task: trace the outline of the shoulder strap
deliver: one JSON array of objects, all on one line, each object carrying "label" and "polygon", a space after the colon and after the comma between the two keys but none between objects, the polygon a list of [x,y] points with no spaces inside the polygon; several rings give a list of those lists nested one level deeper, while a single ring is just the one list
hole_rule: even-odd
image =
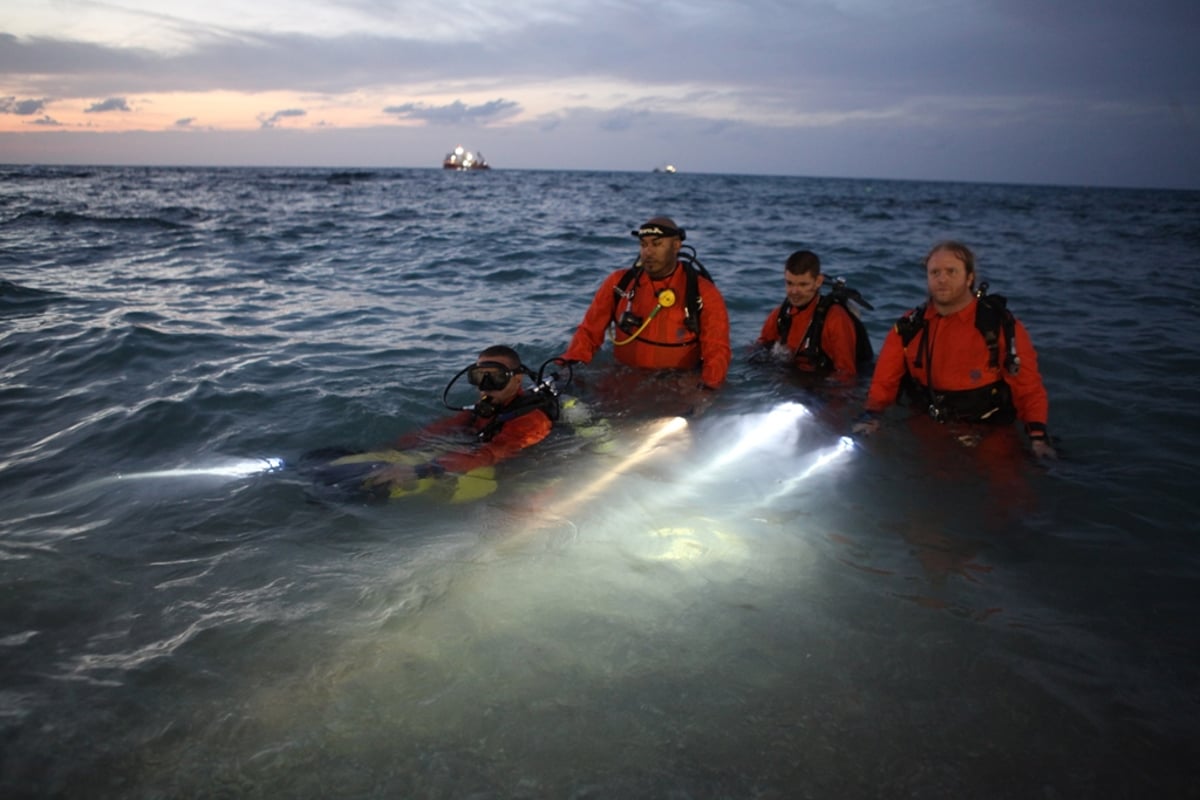
[{"label": "shoulder strap", "polygon": [[[988,284],[982,283],[978,292],[975,319],[976,328],[984,339],[989,352],[989,368],[999,367],[999,333],[1003,332],[1006,345],[1004,367],[1011,374],[1018,374],[1020,363],[1015,344],[1015,319],[1007,308],[1005,296],[987,294]],[[894,327],[906,346],[926,327],[925,312],[927,305],[923,304],[899,319]],[[918,353],[914,366],[921,366],[922,356]]]},{"label": "shoulder strap", "polygon": [[829,307],[834,301],[831,295],[820,295],[815,300],[816,304],[809,325],[795,355],[804,358],[816,369],[824,371],[832,368],[831,361],[821,348],[821,341],[824,323]]},{"label": "shoulder strap", "polygon": [[925,314],[926,310],[926,304],[922,304],[901,317],[895,324],[895,329],[900,336],[903,344],[908,345],[926,326]]},{"label": "shoulder strap", "polygon": [[855,312],[849,306],[844,295],[838,292],[819,296],[809,328],[797,354],[806,356],[816,363],[824,364],[830,360],[821,347],[822,334],[829,309],[835,304],[841,306],[850,318],[855,330],[855,364],[860,367],[869,364],[874,358],[874,354],[865,325]]},{"label": "shoulder strap", "polygon": [[[861,368],[867,366],[874,361],[874,353],[867,330],[859,315],[850,304],[851,300],[857,305],[868,310],[874,310],[873,306],[856,290],[848,286],[844,278],[838,277],[832,281],[832,288],[829,294],[831,303],[839,303],[849,316],[855,329],[855,357],[856,367]],[[822,325],[828,309],[828,303],[824,309],[818,309],[818,313],[822,315]]]},{"label": "shoulder strap", "polygon": [[[896,322],[894,328],[899,335],[904,346],[907,347],[918,335],[923,333],[927,325],[925,317],[927,304],[923,304],[911,310]],[[919,346],[912,365],[919,368],[923,365],[925,356],[924,347]]]},{"label": "shoulder strap", "polygon": [[615,299],[619,301],[623,297],[628,296],[629,287],[634,283],[644,270],[641,266],[636,265],[627,269],[614,287]]},{"label": "shoulder strap", "polygon": [[502,428],[506,422],[536,410],[542,410],[550,419],[552,423],[558,420],[558,405],[555,399],[540,392],[534,392],[524,396],[511,406],[492,417],[489,421],[476,435],[477,439],[482,442],[490,442]]},{"label": "shoulder strap", "polygon": [[699,331],[700,316],[703,306],[702,298],[700,297],[698,277],[702,277],[710,283],[715,283],[705,267],[697,258],[694,250],[685,245],[686,250],[680,250],[679,261],[685,271],[686,280],[685,303],[685,325],[690,332],[698,335]]},{"label": "shoulder strap", "polygon": [[791,303],[785,299],[780,306],[777,312],[776,323],[776,327],[780,343],[786,344],[788,335],[793,317],[788,312]]},{"label": "shoulder strap", "polygon": [[614,302],[612,316],[614,322],[618,321],[621,315],[620,308],[621,300],[630,298],[630,287],[634,286],[644,270],[639,264],[627,268],[613,289],[614,293]]},{"label": "shoulder strap", "polygon": [[999,333],[1003,332],[1006,344],[1004,367],[1011,374],[1017,374],[1020,367],[1015,345],[1015,320],[1012,314],[1007,308],[1007,300],[1004,296],[987,294],[988,284],[982,283],[979,290],[975,319],[976,326],[986,343],[989,353],[989,367],[994,369],[999,367]]}]

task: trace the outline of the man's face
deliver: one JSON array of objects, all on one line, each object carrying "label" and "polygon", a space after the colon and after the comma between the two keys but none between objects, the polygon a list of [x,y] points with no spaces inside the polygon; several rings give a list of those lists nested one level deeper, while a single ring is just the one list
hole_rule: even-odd
[{"label": "man's face", "polygon": [[967,271],[965,264],[959,257],[950,251],[940,250],[931,255],[926,264],[928,292],[938,310],[956,310],[964,306],[969,302],[972,291],[971,286],[973,275]]},{"label": "man's face", "polygon": [[787,299],[792,306],[803,307],[814,299],[823,283],[824,276],[820,274],[816,275],[806,274],[797,275],[785,270],[785,282]]},{"label": "man's face", "polygon": [[651,276],[658,277],[667,275],[674,269],[681,244],[681,240],[674,236],[644,236],[639,239],[640,247],[640,259],[644,268]]}]

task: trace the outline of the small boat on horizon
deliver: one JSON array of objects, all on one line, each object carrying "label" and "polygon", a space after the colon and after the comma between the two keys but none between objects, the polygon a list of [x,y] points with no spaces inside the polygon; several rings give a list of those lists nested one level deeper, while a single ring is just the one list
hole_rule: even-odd
[{"label": "small boat on horizon", "polygon": [[466,150],[459,144],[454,150],[446,155],[443,162],[443,169],[467,171],[468,170],[486,170],[491,168],[481,153],[477,153]]},{"label": "small boat on horizon", "polygon": [[655,167],[652,171],[656,173],[660,173],[673,174],[677,172],[676,167],[672,164],[667,164],[661,167]]}]

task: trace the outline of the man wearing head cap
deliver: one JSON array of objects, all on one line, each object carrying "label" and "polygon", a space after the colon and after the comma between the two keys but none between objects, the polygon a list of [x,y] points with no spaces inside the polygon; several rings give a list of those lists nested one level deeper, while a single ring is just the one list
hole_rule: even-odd
[{"label": "man wearing head cap", "polygon": [[602,345],[611,326],[616,361],[630,366],[653,369],[700,370],[699,386],[714,390],[724,381],[731,359],[728,315],[724,299],[701,264],[692,257],[679,258],[686,232],[668,217],[654,216],[631,233],[639,239],[640,256],[632,267],[615,271],[602,283],[562,359],[588,363]]}]

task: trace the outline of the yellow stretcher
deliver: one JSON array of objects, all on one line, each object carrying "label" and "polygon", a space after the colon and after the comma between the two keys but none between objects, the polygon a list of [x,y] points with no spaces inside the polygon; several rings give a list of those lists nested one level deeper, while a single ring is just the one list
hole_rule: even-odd
[{"label": "yellow stretcher", "polygon": [[[472,502],[484,498],[496,491],[495,467],[483,466],[462,474],[447,473],[440,476],[417,478],[388,488],[386,497],[390,500],[419,495],[435,500],[452,503]],[[355,480],[363,494],[381,496],[381,489],[368,488],[365,481],[377,469],[393,463],[417,464],[429,462],[429,454],[388,449],[345,455],[330,461],[323,473],[339,476],[335,483],[350,488],[349,484]]]}]

